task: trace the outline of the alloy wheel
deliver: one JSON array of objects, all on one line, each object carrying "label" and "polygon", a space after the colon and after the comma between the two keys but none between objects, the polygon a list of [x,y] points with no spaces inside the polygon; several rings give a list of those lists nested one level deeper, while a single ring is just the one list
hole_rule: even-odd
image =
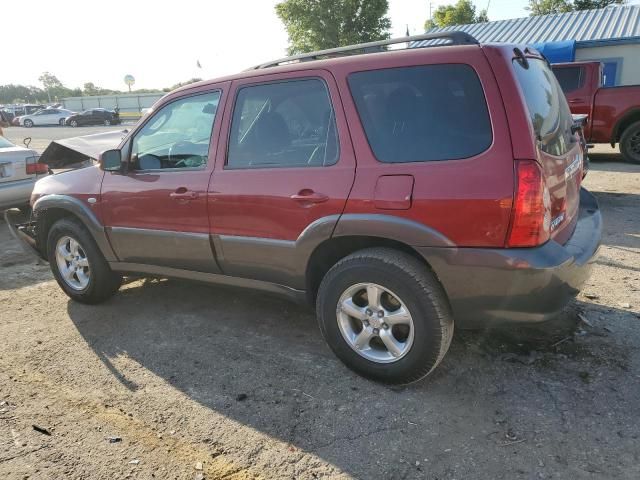
[{"label": "alloy wheel", "polygon": [[378,363],[393,363],[404,357],[410,350],[413,344],[414,336],[414,323],[408,308],[400,298],[390,290],[375,283],[360,283],[347,288],[339,299],[336,312],[340,331],[347,344],[357,353],[368,360]]},{"label": "alloy wheel", "polygon": [[78,291],[83,290],[88,286],[91,275],[90,265],[85,251],[80,244],[76,240],[69,236],[62,236],[58,241],[56,245],[56,261],[61,277],[66,284],[73,289]]}]

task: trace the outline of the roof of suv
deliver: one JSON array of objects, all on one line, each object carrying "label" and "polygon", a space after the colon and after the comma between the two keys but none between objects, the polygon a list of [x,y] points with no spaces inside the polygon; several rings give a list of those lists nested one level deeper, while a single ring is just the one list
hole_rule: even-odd
[{"label": "roof of suv", "polygon": [[[478,48],[480,44],[475,38],[464,32],[451,31],[434,34],[418,35],[336,48],[287,57],[264,63],[234,74],[189,84],[170,93],[180,92],[212,84],[260,76],[273,73],[307,70],[311,68],[329,68],[335,65],[352,62],[356,59],[369,58],[378,58],[382,55],[386,58],[400,56],[411,56],[424,55],[424,50],[439,51],[444,48],[469,49]],[[391,50],[385,48],[390,45],[407,44],[414,41],[441,39],[444,43],[419,47],[409,47]]]}]

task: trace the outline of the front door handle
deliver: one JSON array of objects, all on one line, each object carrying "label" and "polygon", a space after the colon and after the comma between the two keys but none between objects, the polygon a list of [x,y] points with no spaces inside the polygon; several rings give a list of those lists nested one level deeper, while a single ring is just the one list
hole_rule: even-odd
[{"label": "front door handle", "polygon": [[199,196],[198,192],[189,190],[184,187],[180,187],[173,192],[169,195],[172,199],[179,200],[190,200],[197,199]]},{"label": "front door handle", "polygon": [[310,189],[304,189],[295,194],[290,196],[291,199],[300,203],[305,204],[311,204],[322,203],[327,201],[330,199],[327,195],[314,191]]}]

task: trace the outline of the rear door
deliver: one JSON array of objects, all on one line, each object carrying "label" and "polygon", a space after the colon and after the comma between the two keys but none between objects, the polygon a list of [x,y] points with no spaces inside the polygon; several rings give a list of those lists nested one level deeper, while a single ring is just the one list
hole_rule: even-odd
[{"label": "rear door", "polygon": [[343,209],[354,179],[355,161],[339,96],[333,77],[324,70],[309,70],[302,72],[268,75],[235,81],[225,114],[225,127],[221,135],[228,142],[219,149],[215,170],[209,188],[209,210],[211,230],[223,271],[228,274],[249,277],[304,288],[304,279],[295,274],[298,268],[297,248],[305,230],[317,221],[324,224],[327,239]]},{"label": "rear door", "polygon": [[529,57],[524,60],[520,58],[513,58],[512,65],[525,102],[535,137],[537,160],[542,167],[550,194],[551,208],[551,237],[562,243],[569,238],[574,228],[579,206],[579,192],[581,183],[583,166],[583,151],[577,135],[571,132],[573,121],[567,101],[555,76],[546,62],[542,58]]}]

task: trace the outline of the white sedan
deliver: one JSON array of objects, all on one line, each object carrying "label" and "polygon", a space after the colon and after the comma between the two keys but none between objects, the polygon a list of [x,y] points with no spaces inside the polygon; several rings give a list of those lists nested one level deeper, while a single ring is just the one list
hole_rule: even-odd
[{"label": "white sedan", "polygon": [[19,124],[28,128],[37,125],[64,125],[66,118],[76,113],[69,110],[52,108],[49,108],[40,110],[32,114],[18,117]]},{"label": "white sedan", "polygon": [[38,163],[38,153],[28,148],[17,146],[10,142],[4,137],[0,136],[0,211],[5,209],[14,207],[27,208],[34,185],[37,179],[48,174],[48,168],[46,164]]}]

